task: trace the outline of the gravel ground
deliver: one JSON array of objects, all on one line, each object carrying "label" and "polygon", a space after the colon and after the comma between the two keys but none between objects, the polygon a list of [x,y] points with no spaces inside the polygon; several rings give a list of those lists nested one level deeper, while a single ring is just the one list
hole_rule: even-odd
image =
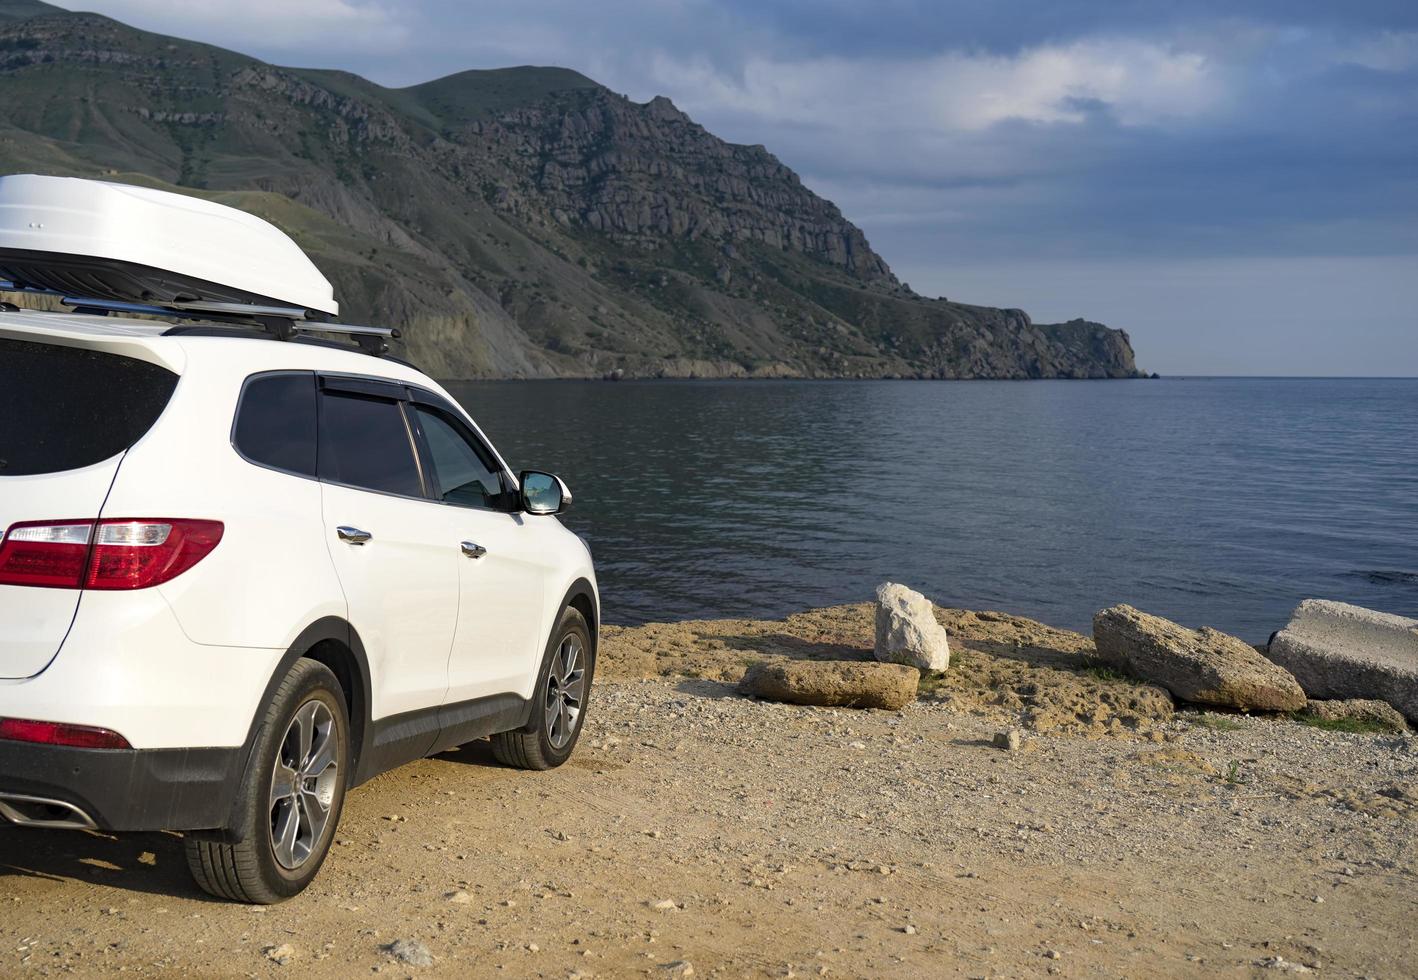
[{"label": "gravel ground", "polygon": [[[497,767],[485,742],[399,769],[350,794],[336,849],[309,893],[284,905],[261,910],[209,901],[189,883],[178,836],[0,830],[0,975],[96,974],[344,977],[371,972],[396,976],[1018,976],[1269,975],[1310,970],[1326,976],[1418,977],[1418,737],[1320,732],[1285,719],[1179,713],[1141,725],[1026,728],[1018,752],[992,747],[991,736],[1030,709],[1006,697],[969,697],[956,681],[899,714],[777,705],[740,699],[723,680],[669,676],[630,681],[612,652],[575,758],[559,771],[531,774]],[[987,655],[960,630],[958,648],[993,685],[1018,677],[1006,645]],[[1064,670],[1025,650],[1019,671]],[[623,630],[613,641],[635,647],[643,635]],[[761,631],[784,645],[784,623]]]}]

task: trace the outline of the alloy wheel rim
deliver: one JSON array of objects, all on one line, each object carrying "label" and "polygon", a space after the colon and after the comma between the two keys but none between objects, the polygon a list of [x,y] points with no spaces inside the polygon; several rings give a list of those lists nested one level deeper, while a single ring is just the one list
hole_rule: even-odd
[{"label": "alloy wheel rim", "polygon": [[584,652],[580,639],[573,634],[562,640],[553,659],[548,680],[545,710],[545,721],[548,738],[553,748],[560,750],[570,742],[575,733],[584,705],[585,685]]},{"label": "alloy wheel rim", "polygon": [[274,767],[269,797],[270,837],[275,858],[286,870],[297,870],[311,858],[330,820],[338,777],[338,731],[333,713],[323,701],[311,700],[298,709],[281,741]]}]

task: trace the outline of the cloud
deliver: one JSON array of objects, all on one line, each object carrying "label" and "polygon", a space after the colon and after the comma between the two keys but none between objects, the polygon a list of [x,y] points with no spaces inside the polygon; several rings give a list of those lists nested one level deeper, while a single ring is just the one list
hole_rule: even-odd
[{"label": "cloud", "polygon": [[83,7],[140,28],[174,36],[191,37],[235,48],[255,44],[268,51],[307,51],[313,45],[334,43],[347,52],[402,46],[409,40],[408,24],[398,6],[367,0],[243,0],[239,4],[222,0],[90,0]]},{"label": "cloud", "polygon": [[828,127],[848,124],[869,129],[978,130],[1011,120],[1041,123],[1081,123],[1103,110],[1125,125],[1160,123],[1202,115],[1223,100],[1224,84],[1221,74],[1205,55],[1132,38],[1031,48],[1010,56],[948,51],[929,57],[891,59],[836,56],[782,61],[759,54],[732,69],[723,69],[704,57],[687,61],[666,52],[656,52],[649,61],[648,84],[677,93],[688,110]]},{"label": "cloud", "polygon": [[1361,38],[1338,49],[1334,60],[1339,63],[1351,64],[1383,72],[1406,72],[1418,69],[1418,32],[1405,32],[1383,31],[1377,34]]}]

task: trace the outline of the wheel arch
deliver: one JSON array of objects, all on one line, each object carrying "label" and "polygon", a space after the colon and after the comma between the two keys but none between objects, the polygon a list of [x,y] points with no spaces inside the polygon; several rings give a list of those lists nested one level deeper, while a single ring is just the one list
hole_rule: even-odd
[{"label": "wheel arch", "polygon": [[[307,658],[320,662],[332,671],[343,688],[351,729],[351,780],[347,787],[357,786],[361,760],[367,757],[372,737],[371,708],[372,684],[366,653],[358,633],[348,621],[340,617],[330,616],[312,622],[293,641],[274,670],[259,701],[245,740],[241,773],[246,773],[250,766],[265,712],[280,685],[297,661]],[[229,840],[234,820],[229,817],[226,828],[217,835]],[[239,794],[233,805],[233,815],[243,803]]]},{"label": "wheel arch", "polygon": [[[274,674],[263,697],[262,705],[268,704],[278,685],[298,659],[307,658],[323,664],[335,674],[344,692],[351,731],[351,773],[357,773],[371,738],[372,684],[367,658],[361,639],[351,624],[339,617],[327,617],[313,623],[302,632],[288,650]],[[254,718],[250,741],[254,741],[256,723]]]},{"label": "wheel arch", "polygon": [[590,632],[593,654],[597,651],[599,640],[599,602],[595,588],[587,578],[581,577],[574,581],[563,596],[556,615],[560,616],[560,610],[570,607],[576,608],[586,619]]}]

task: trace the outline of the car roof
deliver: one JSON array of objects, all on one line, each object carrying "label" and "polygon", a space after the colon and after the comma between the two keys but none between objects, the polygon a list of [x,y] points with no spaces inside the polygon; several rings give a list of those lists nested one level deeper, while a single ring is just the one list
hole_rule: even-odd
[{"label": "car roof", "polygon": [[248,374],[265,370],[313,370],[365,375],[438,388],[424,373],[397,360],[372,356],[352,347],[328,345],[320,342],[285,342],[255,331],[177,328],[170,322],[85,314],[24,310],[0,312],[0,337],[101,350],[134,357],[157,364],[182,375],[193,361],[218,362],[231,370]]}]

